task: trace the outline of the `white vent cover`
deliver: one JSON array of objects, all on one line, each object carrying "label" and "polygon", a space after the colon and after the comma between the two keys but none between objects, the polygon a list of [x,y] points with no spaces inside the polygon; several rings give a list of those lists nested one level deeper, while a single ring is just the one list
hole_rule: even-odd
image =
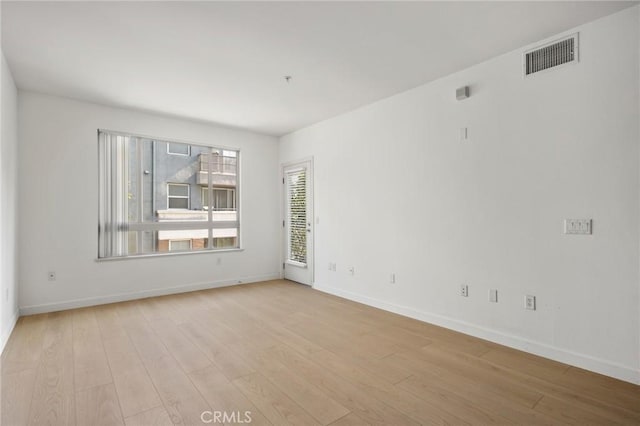
[{"label": "white vent cover", "polygon": [[523,57],[524,61],[524,73],[527,77],[532,74],[552,68],[578,61],[578,35],[577,33],[561,40],[552,42],[525,52]]}]

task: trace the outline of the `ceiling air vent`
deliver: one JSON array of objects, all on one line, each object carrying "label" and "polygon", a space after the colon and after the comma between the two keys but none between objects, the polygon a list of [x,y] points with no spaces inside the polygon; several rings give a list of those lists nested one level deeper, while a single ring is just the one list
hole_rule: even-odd
[{"label": "ceiling air vent", "polygon": [[577,33],[568,37],[528,51],[524,53],[524,65],[525,77],[532,74],[562,65],[578,61],[578,35]]}]

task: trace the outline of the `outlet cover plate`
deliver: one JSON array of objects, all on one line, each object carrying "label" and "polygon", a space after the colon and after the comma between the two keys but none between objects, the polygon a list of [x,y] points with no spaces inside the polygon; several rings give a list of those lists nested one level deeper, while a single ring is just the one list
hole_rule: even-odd
[{"label": "outlet cover plate", "polygon": [[568,234],[577,235],[575,234],[584,235],[592,235],[592,219],[564,219],[564,233]]},{"label": "outlet cover plate", "polygon": [[526,295],[525,298],[525,309],[530,310],[536,310],[536,297],[532,295]]},{"label": "outlet cover plate", "polygon": [[468,297],[468,287],[466,284],[462,284],[460,287],[460,296],[464,297]]}]

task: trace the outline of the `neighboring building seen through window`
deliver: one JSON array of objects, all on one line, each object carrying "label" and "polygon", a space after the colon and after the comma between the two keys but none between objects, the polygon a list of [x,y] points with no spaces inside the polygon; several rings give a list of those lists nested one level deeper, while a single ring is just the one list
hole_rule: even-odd
[{"label": "neighboring building seen through window", "polygon": [[99,131],[100,183],[99,258],[132,256],[168,252],[178,252],[239,248],[238,181],[239,151],[191,144],[171,142],[111,132]]},{"label": "neighboring building seen through window", "polygon": [[169,240],[168,245],[168,250],[171,251],[184,251],[191,250],[192,246],[192,240]]}]

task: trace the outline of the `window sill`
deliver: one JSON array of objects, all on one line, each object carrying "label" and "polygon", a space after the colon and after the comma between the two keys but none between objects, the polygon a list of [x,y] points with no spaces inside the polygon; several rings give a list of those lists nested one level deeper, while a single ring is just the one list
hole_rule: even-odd
[{"label": "window sill", "polygon": [[242,248],[231,248],[229,249],[211,249],[194,251],[176,252],[171,252],[153,253],[137,255],[102,258],[96,258],[95,261],[99,263],[104,262],[118,261],[122,260],[141,259],[164,257],[168,257],[190,255],[215,254],[217,253],[240,252],[245,250]]}]

